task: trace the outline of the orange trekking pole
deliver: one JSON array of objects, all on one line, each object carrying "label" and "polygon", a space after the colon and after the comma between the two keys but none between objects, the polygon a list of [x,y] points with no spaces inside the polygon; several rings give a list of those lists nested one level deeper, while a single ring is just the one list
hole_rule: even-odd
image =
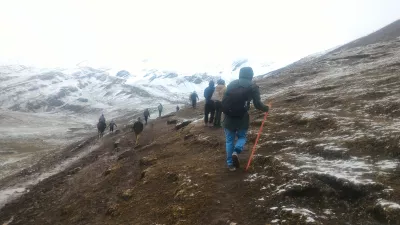
[{"label": "orange trekking pole", "polygon": [[250,166],[251,162],[253,158],[254,152],[255,154],[257,144],[260,136],[261,135],[264,124],[264,122],[265,122],[268,115],[268,112],[266,112],[263,120],[258,133],[256,140],[254,145],[249,159],[245,170],[248,171],[248,169]]}]

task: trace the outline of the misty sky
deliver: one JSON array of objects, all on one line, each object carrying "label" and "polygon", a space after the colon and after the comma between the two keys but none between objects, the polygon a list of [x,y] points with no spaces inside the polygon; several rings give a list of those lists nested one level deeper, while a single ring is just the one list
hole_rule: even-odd
[{"label": "misty sky", "polygon": [[266,61],[279,61],[292,60],[342,44],[372,32],[390,23],[399,18],[400,0],[392,0],[247,0],[243,1],[229,0],[145,0],[141,1],[131,0],[114,0],[110,1],[92,0],[0,0],[0,63],[17,63],[42,67],[73,66],[84,60],[88,60],[91,65],[129,68],[144,59],[148,58],[170,68],[191,67],[201,68],[202,66],[243,57],[262,59]]}]

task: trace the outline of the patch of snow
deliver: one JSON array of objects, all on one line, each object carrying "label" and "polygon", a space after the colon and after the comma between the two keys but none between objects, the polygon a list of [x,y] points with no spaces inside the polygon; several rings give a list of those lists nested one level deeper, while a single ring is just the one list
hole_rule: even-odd
[{"label": "patch of snow", "polygon": [[243,181],[248,182],[253,182],[259,179],[264,179],[268,177],[264,175],[259,175],[256,173],[248,175],[248,177]]},{"label": "patch of snow", "polygon": [[375,183],[373,180],[364,178],[362,177],[367,174],[371,174],[381,172],[380,166],[384,165],[383,168],[395,168],[394,165],[397,165],[398,161],[396,160],[386,160],[383,162],[381,161],[376,164],[370,163],[365,159],[356,157],[352,157],[348,160],[327,160],[321,157],[315,157],[308,154],[304,154],[284,153],[290,157],[294,160],[295,164],[290,167],[291,163],[287,163],[288,167],[294,170],[301,170],[303,174],[306,173],[319,173],[328,174],[336,177],[345,179],[355,183]]},{"label": "patch of snow", "polygon": [[400,205],[398,203],[392,202],[382,199],[378,199],[377,204],[382,206],[385,209],[400,209]]},{"label": "patch of snow", "polygon": [[278,207],[272,207],[269,209],[274,210],[278,209]]},{"label": "patch of snow", "polygon": [[281,220],[279,219],[275,219],[270,222],[272,223],[277,223]]},{"label": "patch of snow", "polygon": [[302,216],[300,217],[306,217],[306,222],[309,223],[314,223],[315,221],[315,219],[311,216],[315,216],[315,213],[307,209],[303,208],[284,208],[281,210],[291,212],[293,214],[298,214]]},{"label": "patch of snow", "polygon": [[398,161],[388,160],[381,160],[383,161],[379,161],[374,164],[382,170],[391,170],[395,169],[399,166],[399,162]]}]

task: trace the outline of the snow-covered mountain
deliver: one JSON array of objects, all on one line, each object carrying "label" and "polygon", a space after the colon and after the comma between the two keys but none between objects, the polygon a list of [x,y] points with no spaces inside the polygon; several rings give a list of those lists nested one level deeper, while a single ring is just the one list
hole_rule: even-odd
[{"label": "snow-covered mountain", "polygon": [[247,59],[239,59],[229,64],[222,64],[206,69],[206,72],[198,73],[179,72],[156,69],[146,60],[146,65],[135,71],[111,69],[97,69],[87,66],[81,66],[70,69],[60,68],[42,69],[17,65],[0,66],[0,109],[31,113],[50,113],[54,114],[92,116],[104,112],[113,116],[120,116],[128,112],[137,111],[147,108],[154,108],[161,102],[169,110],[173,110],[177,104],[187,104],[189,94],[193,91],[197,91],[201,99],[203,90],[210,80],[224,79],[228,82],[238,77],[239,69],[244,66],[259,65],[253,68],[259,74],[275,69],[276,64],[270,63],[256,63]]}]

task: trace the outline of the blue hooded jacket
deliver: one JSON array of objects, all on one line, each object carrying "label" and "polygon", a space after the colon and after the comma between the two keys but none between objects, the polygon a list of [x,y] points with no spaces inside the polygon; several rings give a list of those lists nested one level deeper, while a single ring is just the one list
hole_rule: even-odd
[{"label": "blue hooded jacket", "polygon": [[209,83],[209,85],[204,91],[204,96],[206,100],[206,104],[207,103],[210,101],[215,89],[214,85],[214,81],[211,80]]}]

